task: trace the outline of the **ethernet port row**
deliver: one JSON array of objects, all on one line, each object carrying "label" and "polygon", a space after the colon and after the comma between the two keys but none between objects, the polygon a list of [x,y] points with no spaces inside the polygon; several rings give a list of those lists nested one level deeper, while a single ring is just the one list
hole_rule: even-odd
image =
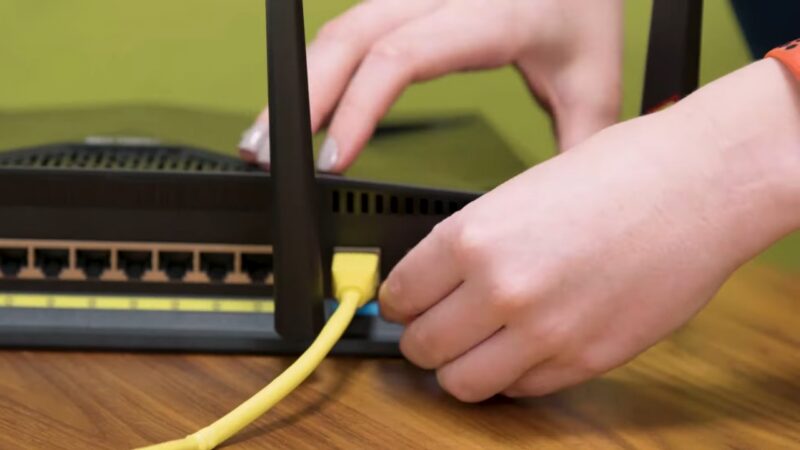
[{"label": "ethernet port row", "polygon": [[252,282],[259,283],[264,283],[269,275],[273,270],[273,260],[271,254],[247,253],[241,253],[241,270],[247,274]]},{"label": "ethernet port row", "polygon": [[234,270],[234,253],[204,252],[200,254],[200,264],[201,270],[203,270],[211,281],[216,282],[224,281],[228,274]]},{"label": "ethernet port row", "polygon": [[111,251],[107,250],[76,250],[76,261],[77,267],[83,271],[87,279],[99,279],[105,271],[111,267]]},{"label": "ethernet port row", "polygon": [[193,254],[190,252],[171,252],[163,251],[158,253],[158,270],[163,271],[170,281],[181,281],[184,277],[193,267]]},{"label": "ethernet port row", "polygon": [[46,278],[58,278],[64,268],[69,268],[69,251],[66,249],[36,249],[34,252],[34,263],[36,267],[40,268]]},{"label": "ethernet port row", "polygon": [[117,256],[117,260],[118,268],[123,271],[128,278],[132,280],[140,280],[146,271],[150,270],[152,267],[152,252],[136,250],[135,251],[119,250]]},{"label": "ethernet port row", "polygon": [[0,248],[0,276],[5,278],[83,280],[114,282],[114,281],[171,282],[201,283],[206,282],[240,284],[244,283],[265,284],[270,283],[273,270],[273,256],[269,248],[261,249],[256,247],[191,244],[180,245],[170,244],[146,246],[136,243],[109,242],[104,244],[97,242],[65,241],[51,242],[21,242],[17,245],[9,239]]},{"label": "ethernet port row", "polygon": [[0,251],[0,272],[7,277],[13,277],[17,276],[22,268],[27,266],[28,260],[28,251],[24,248],[2,248]]}]

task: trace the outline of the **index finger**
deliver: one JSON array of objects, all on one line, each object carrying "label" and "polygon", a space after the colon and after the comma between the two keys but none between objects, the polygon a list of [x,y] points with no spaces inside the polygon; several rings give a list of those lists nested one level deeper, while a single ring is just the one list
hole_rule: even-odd
[{"label": "index finger", "polygon": [[315,133],[331,113],[359,65],[373,43],[383,36],[406,23],[439,7],[441,3],[439,0],[394,0],[392,1],[370,2],[360,3],[324,26],[307,49],[307,58],[311,111],[312,128]]},{"label": "index finger", "polygon": [[[406,23],[439,7],[443,0],[392,0],[366,2],[360,3],[326,24],[307,48],[307,62],[311,132],[316,133],[327,120],[371,45],[383,36]],[[242,157],[251,162],[257,162],[265,167],[269,166],[270,151],[269,140],[269,118],[268,109],[264,109],[250,129],[244,135],[239,145]]]}]

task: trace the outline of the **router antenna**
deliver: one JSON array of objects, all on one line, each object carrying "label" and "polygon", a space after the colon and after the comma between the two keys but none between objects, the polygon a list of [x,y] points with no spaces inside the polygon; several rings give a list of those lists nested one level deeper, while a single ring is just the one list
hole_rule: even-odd
[{"label": "router antenna", "polygon": [[703,0],[653,0],[653,5],[642,104],[642,113],[645,114],[659,109],[690,94],[698,87]]},{"label": "router antenna", "polygon": [[319,230],[320,226],[311,134],[302,0],[266,0],[267,14],[268,99],[270,111],[271,170],[273,187],[273,230],[275,314],[275,328],[283,338],[293,340],[307,340],[313,338],[324,323],[323,304],[323,283],[321,246]]}]

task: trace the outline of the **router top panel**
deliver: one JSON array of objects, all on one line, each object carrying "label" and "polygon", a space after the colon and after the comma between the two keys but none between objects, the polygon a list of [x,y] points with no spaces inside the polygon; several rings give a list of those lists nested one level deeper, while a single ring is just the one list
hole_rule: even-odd
[{"label": "router top panel", "polygon": [[63,143],[10,151],[0,154],[0,168],[7,169],[79,170],[96,171],[176,172],[221,173],[262,173],[263,171],[238,159],[188,147],[169,145],[162,145],[155,142],[137,142],[121,143],[117,140],[106,142],[90,138],[86,143]]},{"label": "router top panel", "polygon": [[[186,109],[173,107],[132,105],[78,108],[47,111],[0,111],[0,160],[6,164],[0,168],[45,167],[84,165],[88,168],[113,169],[134,166],[134,170],[180,171],[183,167],[210,172],[240,173],[258,170],[241,163],[238,158],[236,145],[242,132],[252,121],[251,115]],[[434,188],[468,191],[486,191],[527,168],[510,146],[480,115],[461,115],[443,116],[395,116],[382,124],[356,163],[347,173],[347,178]],[[53,146],[62,143],[86,143],[93,148],[91,156],[78,147]],[[118,159],[102,156],[97,161],[93,155],[104,152],[103,147],[112,148]],[[152,148],[158,143],[176,150],[159,150]],[[315,147],[319,147],[324,136],[315,137]],[[142,165],[134,164],[137,159],[147,161]],[[35,149],[26,153],[20,149]],[[200,155],[198,149],[209,152]],[[159,170],[159,160],[165,163]]]}]

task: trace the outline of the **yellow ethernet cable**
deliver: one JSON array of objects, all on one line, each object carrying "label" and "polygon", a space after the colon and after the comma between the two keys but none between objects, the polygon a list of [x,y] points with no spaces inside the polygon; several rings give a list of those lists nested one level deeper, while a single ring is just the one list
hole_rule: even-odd
[{"label": "yellow ethernet cable", "polygon": [[378,283],[379,257],[376,253],[358,252],[339,252],[334,254],[332,269],[335,296],[340,304],[309,348],[285,371],[252,397],[212,424],[182,439],[140,448],[139,450],[211,450],[231,437],[265,413],[302,383],[318,366],[340,338],[352,320],[357,309],[375,296]]}]

